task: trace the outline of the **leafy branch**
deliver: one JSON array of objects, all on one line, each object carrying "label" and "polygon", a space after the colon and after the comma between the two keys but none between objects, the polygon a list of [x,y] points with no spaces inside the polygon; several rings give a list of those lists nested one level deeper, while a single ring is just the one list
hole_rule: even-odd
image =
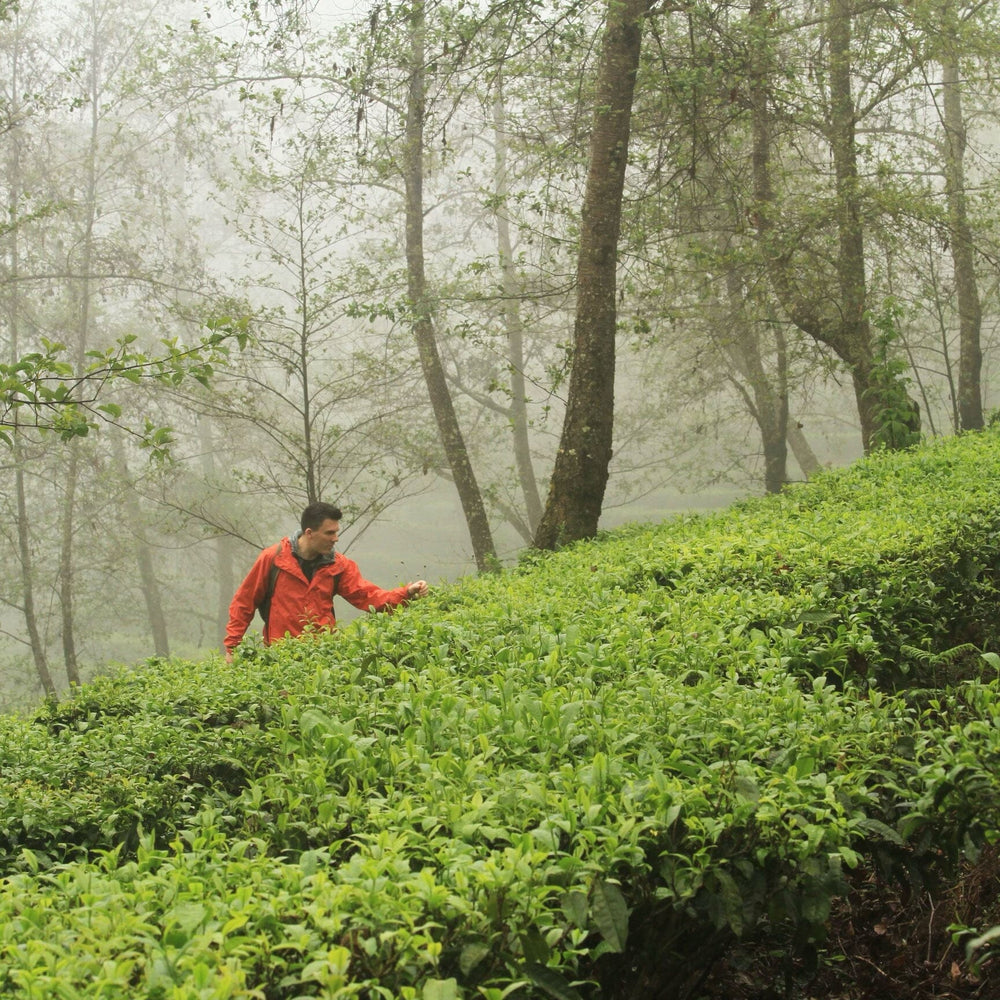
[{"label": "leafy branch", "polygon": [[[217,365],[229,357],[233,342],[241,351],[249,340],[248,317],[220,317],[205,324],[209,332],[191,347],[180,344],[176,338],[160,339],[161,353],[145,353],[134,346],[138,338],[133,334],[124,335],[106,349],[87,351],[85,364],[79,367],[66,360],[67,345],[42,338],[42,349],[23,355],[11,363],[0,364],[0,439],[10,447],[18,430],[33,428],[56,433],[63,441],[85,436],[102,421],[115,423],[121,416],[121,406],[104,398],[109,387],[116,384],[150,382],[173,387],[191,379],[207,387]],[[169,429],[159,428],[147,419],[142,444],[162,456],[170,438]]]}]

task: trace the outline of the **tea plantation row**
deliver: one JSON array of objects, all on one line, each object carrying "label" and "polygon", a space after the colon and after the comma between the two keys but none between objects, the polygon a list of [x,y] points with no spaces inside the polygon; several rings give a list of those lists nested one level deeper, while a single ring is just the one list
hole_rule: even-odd
[{"label": "tea plantation row", "polygon": [[917,884],[931,871],[949,872],[1000,832],[1000,703],[996,630],[1000,549],[1000,438],[988,431],[900,455],[881,455],[794,489],[714,515],[630,528],[552,555],[532,555],[513,571],[463,582],[393,616],[371,616],[336,633],[246,650],[234,663],[153,661],[82,688],[69,700],[0,722],[0,995],[13,997],[300,998],[694,997],[710,964],[750,937],[803,956],[819,954],[830,910],[852,872],[870,869]]}]

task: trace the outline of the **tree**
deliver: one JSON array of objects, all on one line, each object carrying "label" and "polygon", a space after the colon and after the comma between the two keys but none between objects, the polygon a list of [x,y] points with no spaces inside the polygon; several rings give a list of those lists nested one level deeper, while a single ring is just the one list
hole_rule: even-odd
[{"label": "tree", "polygon": [[[380,321],[405,314],[451,479],[458,490],[478,566],[485,569],[496,558],[489,523],[441,358],[433,298],[426,271],[424,182],[428,116],[427,79],[438,66],[445,77],[453,59],[447,48],[426,59],[427,11],[422,1],[388,11],[378,8],[356,25],[346,25],[330,36],[309,30],[308,12],[301,8],[250,4],[243,11],[250,32],[240,45],[210,44],[200,26],[192,46],[207,46],[217,56],[225,54],[227,71],[211,81],[210,86],[237,90],[246,111],[271,134],[286,118],[317,135],[327,150],[356,146],[353,174],[348,164],[329,157],[323,163],[328,191],[342,186],[356,195],[360,203],[375,190],[381,194],[376,211],[385,211],[389,193],[403,247],[405,294],[396,289],[378,302],[365,300],[364,289],[357,289],[357,302],[344,313],[369,314]],[[381,262],[371,267],[384,281],[397,278],[397,270]],[[346,201],[329,202],[331,231],[345,221],[336,214]],[[417,409],[406,411],[407,424],[413,424]],[[358,241],[372,243],[369,233],[358,233]]]},{"label": "tree", "polygon": [[[22,17],[12,24],[3,50],[13,70],[5,109],[10,117],[6,200],[9,206],[3,275],[5,362],[0,368],[0,433],[16,460],[33,456],[30,465],[18,460],[15,487],[23,615],[36,671],[47,694],[59,687],[49,664],[52,627],[44,619],[58,617],[66,680],[73,685],[82,681],[80,620],[113,611],[82,586],[97,560],[91,525],[107,493],[95,485],[104,465],[101,440],[82,442],[101,423],[121,424],[159,457],[169,448],[171,432],[117,391],[123,383],[131,388],[150,383],[174,386],[190,378],[206,383],[219,360],[228,356],[230,339],[243,339],[242,320],[215,320],[209,332],[190,336],[192,327],[172,326],[189,337],[163,337],[164,322],[146,324],[166,288],[195,291],[177,266],[166,280],[155,256],[161,248],[151,209],[167,186],[161,176],[151,182],[154,136],[133,131],[149,121],[128,107],[124,78],[135,37],[116,9],[90,4],[70,29],[62,18],[39,24]],[[37,60],[28,78],[23,68],[27,51]],[[36,536],[45,531],[48,544],[35,556]],[[39,591],[52,594],[44,612],[35,597]],[[82,546],[87,546],[88,559],[77,558]],[[143,205],[147,189],[157,194]],[[64,447],[46,448],[56,438]],[[158,338],[142,335],[155,327]]]},{"label": "tree", "polygon": [[[20,124],[24,112],[21,105],[22,82],[22,47],[16,29],[8,47],[10,89],[3,104],[6,119],[3,130],[6,140],[7,215],[9,220],[4,231],[4,266],[8,294],[3,297],[10,358],[9,365],[17,386],[20,380],[22,331],[22,300],[18,291],[22,271],[21,248],[15,221],[22,211],[24,191],[22,138]],[[20,604],[36,674],[44,692],[50,696],[56,689],[43,640],[36,604],[36,575],[29,529],[29,511],[26,484],[25,461],[28,457],[27,442],[8,438],[13,453],[16,536],[20,589]]]},{"label": "tree", "polygon": [[914,440],[919,428],[918,410],[875,338],[870,319],[872,311],[868,299],[862,186],[859,176],[856,134],[858,114],[852,91],[852,28],[854,13],[851,0],[829,0],[826,11],[827,82],[829,98],[824,111],[822,135],[828,143],[833,166],[830,234],[832,269],[821,278],[812,267],[807,272],[813,280],[823,280],[819,289],[804,284],[795,269],[800,256],[786,225],[784,232],[779,231],[775,212],[777,204],[771,170],[774,120],[769,111],[775,67],[774,33],[777,13],[763,0],[753,0],[750,10],[753,45],[749,90],[753,130],[753,158],[758,230],[771,281],[784,310],[801,330],[833,350],[847,368],[853,383],[864,448],[905,446]]},{"label": "tree", "polygon": [[943,65],[943,124],[946,136],[945,151],[946,190],[951,250],[953,258],[960,328],[960,358],[958,388],[959,427],[964,430],[982,429],[984,425],[981,388],[982,354],[980,339],[982,315],[974,257],[974,242],[967,210],[964,158],[966,143],[966,128],[963,112],[958,58],[952,55]]},{"label": "tree", "polygon": [[997,182],[991,154],[996,94],[993,68],[1000,27],[993,4],[929,0],[895,10],[896,47],[907,52],[914,66],[906,102],[896,100],[895,120],[868,131],[878,144],[882,206],[892,213],[895,230],[882,247],[883,260],[874,266],[885,273],[887,287],[900,312],[899,343],[904,346],[931,434],[950,424],[955,431],[982,425],[982,399],[989,382],[984,380],[983,323],[990,296],[985,292],[997,250],[996,226],[990,202]]},{"label": "tree", "polygon": [[511,194],[508,161],[507,117],[503,91],[503,71],[496,78],[493,108],[496,177],[495,182],[497,248],[501,273],[503,327],[507,336],[507,361],[509,380],[509,407],[506,414],[510,427],[517,474],[525,511],[521,532],[526,543],[530,543],[541,519],[542,504],[533,462],[529,434],[524,323],[518,304],[520,289],[514,271],[514,248],[507,205]]},{"label": "tree", "polygon": [[425,45],[425,6],[422,0],[413,0],[408,13],[409,51],[402,171],[405,188],[405,239],[407,270],[408,304],[421,365],[441,439],[469,529],[476,565],[481,572],[495,566],[496,552],[482,497],[452,400],[438,349],[425,271],[423,233],[424,229],[423,160],[425,153],[426,54]]},{"label": "tree", "polygon": [[[744,223],[750,209],[745,150],[748,129],[745,116],[734,110],[732,70],[746,46],[738,25],[726,24],[724,9],[687,9],[671,32],[671,23],[655,22],[642,92],[637,96],[636,118],[641,124],[633,141],[650,174],[667,179],[632,198],[629,252],[645,263],[635,283],[652,282],[643,292],[643,324],[658,316],[683,317],[684,331],[698,360],[688,388],[692,395],[706,392],[714,382],[721,398],[734,394],[753,421],[762,441],[764,489],[773,493],[786,486],[790,387],[793,380],[786,322],[780,319]],[[741,414],[721,405],[717,407],[717,420],[732,425]],[[673,226],[662,225],[668,216]]]},{"label": "tree", "polygon": [[148,531],[141,511],[134,480],[130,473],[124,447],[119,432],[112,435],[112,447],[117,476],[124,485],[123,498],[122,542],[134,558],[139,572],[140,587],[152,635],[155,655],[165,657],[170,653],[168,629],[161,584],[157,574],[156,564],[152,556]]},{"label": "tree", "polygon": [[535,547],[547,549],[596,534],[607,482],[613,434],[618,246],[633,97],[641,47],[642,24],[651,7],[649,0],[609,0],[594,101],[594,115],[586,190],[582,208],[572,362],[566,414],[543,516],[534,539]]},{"label": "tree", "polygon": [[967,128],[963,107],[961,67],[964,61],[960,43],[970,37],[969,27],[976,25],[973,16],[964,18],[951,2],[942,5],[943,23],[940,29],[942,82],[941,121],[944,133],[943,151],[949,240],[953,262],[959,322],[960,353],[957,400],[959,427],[963,430],[981,429],[984,423],[981,391],[982,351],[980,342],[982,311],[975,266],[975,243],[969,218],[965,163]]},{"label": "tree", "polygon": [[252,344],[215,381],[210,392],[188,393],[189,404],[225,427],[245,446],[231,461],[257,489],[277,497],[292,510],[331,495],[350,508],[355,524],[374,516],[412,489],[410,471],[382,447],[407,397],[402,374],[380,363],[381,359],[362,349],[362,321],[348,315],[360,290],[346,250],[355,238],[335,212],[341,197],[329,177],[339,167],[331,150],[299,120],[278,125],[265,143],[250,137],[244,158],[233,165],[219,193],[229,199],[225,209],[246,261],[242,276],[233,283],[233,291],[254,315]]}]

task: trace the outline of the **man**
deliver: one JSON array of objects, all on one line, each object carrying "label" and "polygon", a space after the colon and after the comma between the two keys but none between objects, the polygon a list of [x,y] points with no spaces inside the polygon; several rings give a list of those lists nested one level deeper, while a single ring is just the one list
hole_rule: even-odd
[{"label": "man", "polygon": [[301,531],[261,552],[232,599],[224,644],[227,662],[245,634],[256,611],[260,610],[265,621],[263,637],[266,644],[286,636],[298,636],[309,627],[336,628],[333,597],[339,596],[361,610],[388,610],[428,594],[428,584],[421,579],[387,591],[363,578],[356,563],[334,549],[339,536],[342,511],[334,505],[317,502],[306,507],[301,516]]}]

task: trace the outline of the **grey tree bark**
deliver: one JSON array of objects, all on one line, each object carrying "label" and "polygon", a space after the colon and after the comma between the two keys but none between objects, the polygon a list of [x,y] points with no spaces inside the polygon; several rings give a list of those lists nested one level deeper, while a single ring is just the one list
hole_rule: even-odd
[{"label": "grey tree bark", "polygon": [[[19,438],[15,434],[13,446],[15,499],[17,522],[17,543],[22,611],[36,673],[46,696],[55,697],[57,690],[49,665],[45,646],[38,623],[35,595],[35,575],[30,532],[30,514],[26,488],[24,466],[26,455]],[[15,103],[7,109],[7,142],[9,153],[7,165],[8,199],[8,219],[12,222],[18,218],[22,188],[21,139],[19,134],[22,111],[16,103],[23,86],[20,79],[20,51],[16,44],[12,53],[11,93]],[[21,355],[21,255],[17,225],[10,224],[6,234],[7,278],[7,322],[11,363],[16,362]]]},{"label": "grey tree bark", "polygon": [[22,607],[28,639],[36,672],[42,687],[47,696],[56,696],[57,689],[49,666],[44,643],[39,629],[34,590],[34,573],[29,526],[29,513],[25,487],[25,477],[21,464],[24,460],[22,447],[15,442],[14,451],[16,465],[15,480],[18,548],[22,598]]},{"label": "grey tree bark", "polygon": [[789,423],[786,344],[780,330],[774,329],[778,375],[774,379],[765,371],[760,339],[755,328],[754,318],[748,315],[741,282],[735,269],[729,268],[726,278],[728,303],[729,333],[726,342],[726,350],[735,367],[749,385],[749,392],[741,384],[739,388],[760,431],[765,462],[765,488],[768,493],[779,493],[787,483],[787,432]]},{"label": "grey tree bark", "polygon": [[438,349],[432,307],[427,288],[423,242],[424,224],[423,175],[425,102],[425,17],[423,0],[416,0],[410,11],[409,77],[407,90],[406,131],[402,165],[405,188],[405,236],[408,294],[413,332],[424,378],[444,450],[459,496],[469,531],[476,565],[480,571],[491,570],[496,564],[496,552],[481,493],[458,420]]},{"label": "grey tree bark", "polygon": [[982,352],[980,339],[982,319],[982,308],[976,275],[973,236],[968,214],[965,172],[966,128],[962,100],[962,85],[957,55],[952,53],[943,61],[942,102],[945,137],[945,189],[948,213],[949,243],[954,267],[955,285],[959,317],[960,349],[957,396],[958,427],[962,430],[982,429],[984,423],[981,386]]},{"label": "grey tree bark", "polygon": [[525,503],[526,525],[530,536],[535,532],[542,516],[542,503],[531,454],[525,373],[524,327],[518,305],[518,288],[514,273],[513,250],[509,220],[504,207],[509,193],[507,154],[506,114],[503,99],[502,78],[498,78],[493,111],[495,142],[496,186],[497,202],[501,207],[496,216],[498,247],[500,257],[504,300],[503,317],[508,340],[508,358],[510,401],[509,416],[515,460],[521,491]]},{"label": "grey tree bark", "polygon": [[164,657],[169,656],[168,631],[161,589],[150,545],[145,533],[143,520],[120,434],[115,432],[111,434],[114,459],[124,490],[124,512],[122,542],[131,548],[139,573],[140,584],[146,609],[155,655]]},{"label": "grey tree bark", "polygon": [[546,549],[596,535],[608,478],[613,439],[616,344],[617,257],[634,91],[640,55],[643,21],[650,9],[650,0],[609,0],[597,78],[588,172],[583,204],[576,281],[577,292],[572,361],[566,413],[543,516],[533,541],[537,548]]},{"label": "grey tree bark", "polygon": [[[101,69],[101,44],[98,36],[99,28],[96,21],[90,24],[91,34],[88,57],[87,98],[89,110],[89,131],[84,158],[83,196],[79,203],[83,214],[78,254],[70,260],[69,272],[80,276],[74,281],[75,321],[74,368],[83,369],[89,344],[93,293],[94,229],[97,206],[97,172],[102,97],[99,76]],[[76,641],[75,589],[76,585],[75,545],[76,502],[79,485],[82,441],[75,437],[67,445],[67,467],[64,475],[60,535],[59,582],[63,655],[67,677],[71,685],[78,685],[81,681]]]}]

